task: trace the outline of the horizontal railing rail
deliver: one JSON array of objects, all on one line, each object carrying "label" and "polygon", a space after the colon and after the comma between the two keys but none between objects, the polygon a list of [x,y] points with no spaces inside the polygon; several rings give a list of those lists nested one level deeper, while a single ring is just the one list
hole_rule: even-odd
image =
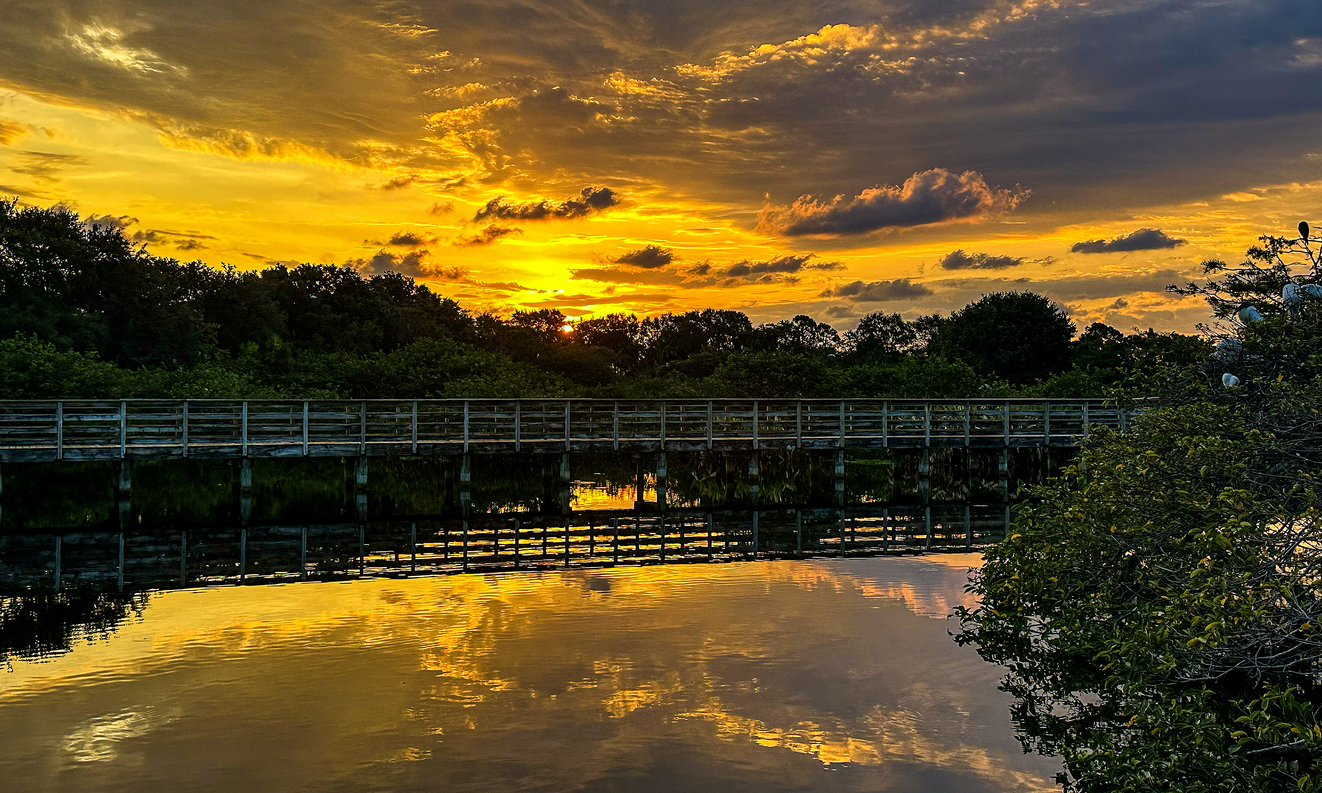
[{"label": "horizontal railing rail", "polygon": [[308,401],[134,400],[0,401],[0,461],[93,460],[162,457],[240,457],[405,455],[486,452],[623,450],[627,451],[876,448],[906,448],[940,446],[1078,446],[1097,425],[1124,431],[1133,413],[1101,399],[739,400],[474,399],[470,400],[314,400]]}]

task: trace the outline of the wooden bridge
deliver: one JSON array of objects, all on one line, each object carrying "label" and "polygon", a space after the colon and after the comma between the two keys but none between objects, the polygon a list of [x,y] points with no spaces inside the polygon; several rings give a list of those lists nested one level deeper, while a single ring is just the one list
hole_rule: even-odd
[{"label": "wooden bridge", "polygon": [[220,458],[348,456],[394,456],[518,452],[651,451],[972,447],[1077,447],[1095,425],[1124,430],[1131,414],[1100,399],[922,400],[598,400],[478,400],[258,401],[212,400],[167,401],[159,400],[0,401],[0,462],[119,460],[142,458]]}]

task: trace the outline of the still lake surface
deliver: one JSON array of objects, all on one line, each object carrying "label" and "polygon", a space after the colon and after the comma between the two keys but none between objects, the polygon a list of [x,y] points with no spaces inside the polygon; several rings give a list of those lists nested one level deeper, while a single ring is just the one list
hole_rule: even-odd
[{"label": "still lake surface", "polygon": [[1009,697],[996,689],[1002,671],[951,640],[949,612],[969,597],[962,590],[976,553],[927,556],[771,561],[203,588],[158,592],[110,633],[79,636],[69,651],[43,658],[10,657],[0,672],[0,790],[43,791],[760,791],[1042,791],[1055,789],[1056,760],[1021,753],[1008,716]]}]

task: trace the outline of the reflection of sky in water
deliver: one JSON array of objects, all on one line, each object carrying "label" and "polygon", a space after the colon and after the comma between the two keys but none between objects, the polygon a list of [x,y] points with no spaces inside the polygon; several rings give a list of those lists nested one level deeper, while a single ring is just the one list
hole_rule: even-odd
[{"label": "reflection of sky in water", "polygon": [[912,559],[827,560],[310,584],[169,592],[154,597],[142,620],[125,624],[116,635],[45,663],[18,662],[0,678],[0,780],[22,780],[21,790],[379,790],[1014,791],[1051,789],[1052,763],[1022,754],[1010,731],[1006,697],[994,689],[1000,672],[949,639],[944,613],[965,597],[962,590],[971,555]]}]

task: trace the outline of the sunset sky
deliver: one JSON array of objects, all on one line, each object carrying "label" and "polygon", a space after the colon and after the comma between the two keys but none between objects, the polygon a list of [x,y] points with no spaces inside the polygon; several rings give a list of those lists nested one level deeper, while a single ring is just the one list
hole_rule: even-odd
[{"label": "sunset sky", "polygon": [[572,316],[735,307],[761,322],[805,313],[845,329],[871,311],[945,312],[989,291],[1032,288],[1068,306],[1080,326],[1098,318],[1123,329],[1191,330],[1208,312],[1199,301],[1165,294],[1165,284],[1189,279],[1204,258],[1238,258],[1259,233],[1284,233],[1302,219],[1322,220],[1322,4],[1314,0],[668,0],[0,0],[0,193],[37,206],[65,202],[98,222],[116,224],[155,254],[250,269],[281,261],[345,264],[370,272],[398,269],[472,309],[557,308]]}]

